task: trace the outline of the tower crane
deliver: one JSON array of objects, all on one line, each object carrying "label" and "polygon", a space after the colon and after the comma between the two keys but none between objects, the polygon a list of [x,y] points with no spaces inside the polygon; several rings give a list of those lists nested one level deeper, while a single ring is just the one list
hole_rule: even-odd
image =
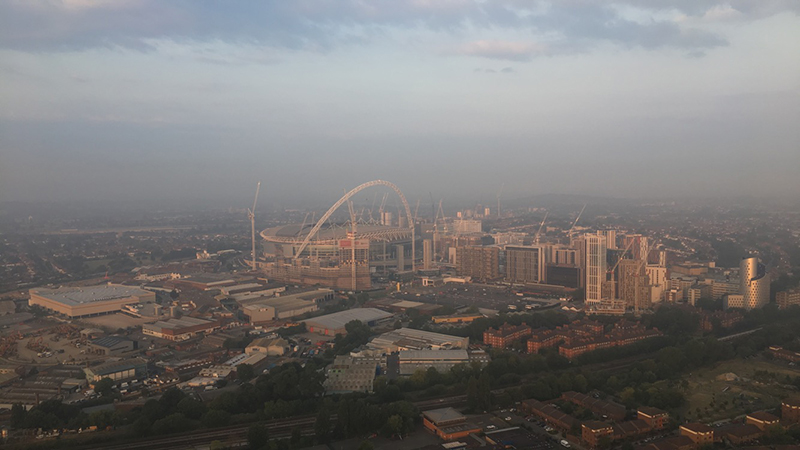
[{"label": "tower crane", "polygon": [[503,183],[496,197],[497,203],[497,217],[499,218],[501,217],[501,213],[500,202],[501,195],[504,189],[504,183]]},{"label": "tower crane", "polygon": [[546,220],[547,216],[549,212],[546,212],[542,221],[535,235],[534,239],[534,243],[537,244],[539,243],[540,235]]},{"label": "tower crane", "polygon": [[576,218],[568,232],[568,235],[571,241],[573,230],[583,213],[587,205],[585,203],[584,205]]},{"label": "tower crane", "polygon": [[255,234],[255,209],[257,204],[257,200],[260,188],[260,180],[257,184],[257,188],[256,190],[255,197],[252,209],[248,209],[248,217],[251,223],[251,236],[252,250],[251,254],[252,260],[252,270],[256,271],[256,257]]}]

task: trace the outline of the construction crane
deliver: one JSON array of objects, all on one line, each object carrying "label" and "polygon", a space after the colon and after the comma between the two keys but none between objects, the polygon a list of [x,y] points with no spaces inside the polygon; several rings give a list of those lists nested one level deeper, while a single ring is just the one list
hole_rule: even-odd
[{"label": "construction crane", "polygon": [[420,201],[419,198],[416,204],[414,215],[414,224],[411,225],[415,225],[417,221],[417,216],[420,204]]},{"label": "construction crane", "polygon": [[251,223],[251,235],[252,251],[251,255],[252,259],[252,270],[255,271],[256,269],[256,256],[255,233],[255,209],[257,204],[257,200],[260,188],[260,180],[257,184],[257,188],[256,190],[255,197],[252,209],[248,209],[248,217]]},{"label": "construction crane", "polygon": [[571,241],[573,230],[578,222],[587,205],[585,203],[583,207],[581,210],[572,225],[568,232],[568,235]]},{"label": "construction crane", "polygon": [[540,235],[546,220],[547,216],[549,212],[546,212],[542,221],[535,235],[534,240],[535,244],[539,244]]},{"label": "construction crane", "polygon": [[499,218],[501,217],[501,213],[500,202],[501,195],[504,189],[504,183],[503,183],[496,197],[497,203],[497,217]]}]

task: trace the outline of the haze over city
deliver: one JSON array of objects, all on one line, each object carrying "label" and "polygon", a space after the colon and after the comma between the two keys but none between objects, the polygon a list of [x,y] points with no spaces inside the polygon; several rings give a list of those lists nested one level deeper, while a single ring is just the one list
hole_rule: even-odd
[{"label": "haze over city", "polygon": [[412,198],[426,197],[429,190],[450,200],[489,201],[504,182],[506,198],[545,194],[586,194],[619,197],[796,197],[800,189],[800,136],[796,125],[800,117],[800,7],[796,1],[540,2],[407,1],[378,6],[362,2],[245,2],[70,1],[56,2],[3,2],[0,8],[0,201],[197,200],[225,206],[246,204],[256,180],[264,181],[264,201],[331,201],[343,190],[370,179],[391,179]]}]

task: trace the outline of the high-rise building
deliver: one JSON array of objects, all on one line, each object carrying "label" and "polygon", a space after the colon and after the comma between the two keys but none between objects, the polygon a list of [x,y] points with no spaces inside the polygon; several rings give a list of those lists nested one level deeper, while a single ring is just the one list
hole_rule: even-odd
[{"label": "high-rise building", "polygon": [[432,270],[432,257],[433,253],[432,246],[432,240],[426,238],[423,242],[423,270]]},{"label": "high-rise building", "polygon": [[586,234],[584,239],[585,241],[585,298],[587,303],[599,303],[602,299],[602,285],[606,278],[606,251],[605,238],[597,234]]},{"label": "high-rise building", "polygon": [[743,297],[743,307],[747,310],[760,308],[769,303],[770,295],[770,277],[766,272],[766,268],[756,257],[743,258],[740,264],[740,293]]},{"label": "high-rise building", "polygon": [[542,283],[545,279],[545,256],[542,246],[506,246],[506,280],[513,283]]},{"label": "high-rise building", "polygon": [[648,246],[648,238],[640,234],[626,234],[624,238],[625,249],[630,245],[630,249],[627,253],[631,255],[632,259],[639,260],[647,259],[649,247]]},{"label": "high-rise building", "polygon": [[487,247],[472,246],[468,247],[457,247],[455,256],[458,275],[467,276],[481,280],[494,280],[499,278],[499,247]]},{"label": "high-rise building", "polygon": [[617,250],[616,237],[616,230],[602,230],[597,233],[601,235],[606,238],[606,248],[609,250]]}]

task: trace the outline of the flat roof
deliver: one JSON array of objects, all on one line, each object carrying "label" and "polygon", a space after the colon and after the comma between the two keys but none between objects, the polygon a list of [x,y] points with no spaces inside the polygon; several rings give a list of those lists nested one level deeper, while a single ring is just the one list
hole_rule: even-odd
[{"label": "flat roof", "polygon": [[157,328],[164,329],[176,329],[192,327],[194,326],[211,324],[214,322],[208,320],[190,317],[182,317],[178,319],[172,318],[165,321],[160,321],[150,324],[144,324],[143,327],[147,327],[149,329]]},{"label": "flat roof", "polygon": [[421,350],[431,346],[443,346],[457,341],[461,341],[468,338],[409,328],[401,328],[380,335],[376,337],[368,343],[368,347],[375,349],[379,349],[393,346],[416,347]]},{"label": "flat roof", "polygon": [[133,369],[137,367],[146,366],[147,362],[141,358],[134,358],[125,360],[104,363],[97,366],[86,368],[85,371],[90,371],[96,375],[100,375],[117,372],[124,370]]},{"label": "flat roof", "polygon": [[407,360],[441,360],[466,361],[469,359],[469,355],[465,349],[457,349],[455,350],[410,350],[400,351],[399,354],[400,361]]},{"label": "flat roof", "polygon": [[271,307],[278,311],[290,310],[315,305],[315,302],[301,298],[301,297],[293,295],[293,296],[280,297],[266,298],[246,305],[244,308],[251,310],[257,310],[266,307]]},{"label": "flat roof", "polygon": [[96,339],[90,342],[90,344],[102,347],[109,348],[113,347],[121,343],[126,342],[132,342],[128,339],[116,336],[107,336],[100,338]]},{"label": "flat roof", "polygon": [[445,423],[463,419],[465,419],[465,416],[453,408],[448,406],[447,408],[443,408],[432,410],[422,412],[423,415],[435,424],[441,423]]},{"label": "flat roof", "polygon": [[124,299],[130,297],[149,296],[153,296],[153,293],[136,287],[111,284],[105,285],[78,287],[63,287],[55,289],[47,289],[43,288],[35,289],[31,289],[30,293],[70,306],[74,306],[98,302]]},{"label": "flat roof", "polygon": [[393,316],[393,314],[374,308],[357,308],[348,310],[304,320],[304,322],[320,328],[331,329],[343,329],[347,323],[356,320],[367,322],[389,318]]}]

